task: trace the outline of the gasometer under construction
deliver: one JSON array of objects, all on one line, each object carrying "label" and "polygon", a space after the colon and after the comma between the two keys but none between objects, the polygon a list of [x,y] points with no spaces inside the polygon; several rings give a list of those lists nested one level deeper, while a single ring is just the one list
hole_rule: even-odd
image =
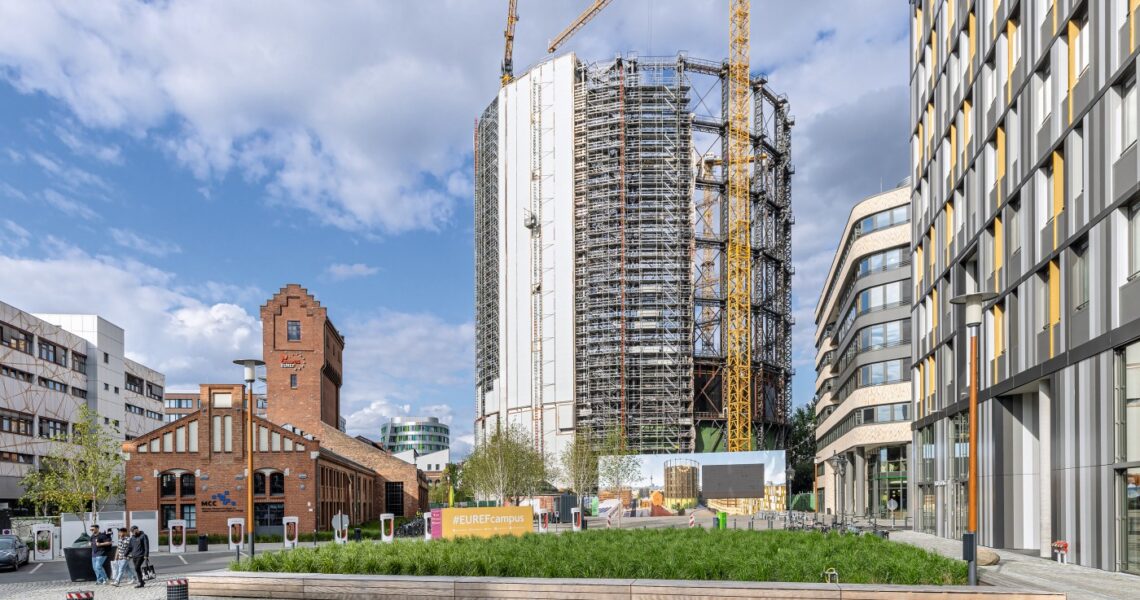
[{"label": "gasometer under construction", "polygon": [[[619,440],[635,454],[725,450],[727,417],[722,384],[725,372],[726,244],[729,218],[726,191],[728,63],[678,57],[656,58],[620,57],[590,64],[566,54],[544,61],[503,86],[477,122],[475,134],[476,436],[478,440],[511,423],[524,429],[537,449],[556,456],[576,435],[587,435],[597,449]],[[752,447],[783,447],[790,402],[791,358],[791,126],[788,100],[771,92],[763,76],[751,78],[749,140],[750,304],[749,327]]]}]

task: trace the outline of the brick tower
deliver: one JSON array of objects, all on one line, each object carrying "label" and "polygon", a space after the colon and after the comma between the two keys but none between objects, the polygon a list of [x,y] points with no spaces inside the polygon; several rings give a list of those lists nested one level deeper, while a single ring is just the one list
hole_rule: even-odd
[{"label": "brick tower", "polygon": [[304,288],[296,284],[286,284],[260,310],[263,327],[263,353],[266,364],[268,405],[267,418],[276,423],[293,425],[305,431],[319,435],[321,421],[337,429],[340,415],[340,389],[342,381],[342,362],[344,339],[327,316],[327,310]]}]

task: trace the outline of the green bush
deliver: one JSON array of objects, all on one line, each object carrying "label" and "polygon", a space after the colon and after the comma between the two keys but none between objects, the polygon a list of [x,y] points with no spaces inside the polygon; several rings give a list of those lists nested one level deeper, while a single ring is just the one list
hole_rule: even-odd
[{"label": "green bush", "polygon": [[409,575],[565,578],[625,578],[804,582],[823,582],[822,572],[834,567],[842,582],[919,585],[963,584],[966,580],[966,564],[912,546],[886,541],[874,536],[857,536],[834,533],[690,529],[608,530],[544,535],[530,534],[521,537],[465,538],[428,542],[406,540],[391,544],[359,543],[298,548],[290,551],[267,553],[230,565],[236,571]]}]

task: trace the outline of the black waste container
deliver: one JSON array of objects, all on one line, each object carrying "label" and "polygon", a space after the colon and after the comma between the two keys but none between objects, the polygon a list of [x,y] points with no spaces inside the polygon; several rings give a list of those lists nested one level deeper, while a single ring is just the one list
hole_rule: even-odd
[{"label": "black waste container", "polygon": [[208,551],[209,543],[208,536],[204,535],[198,535],[198,552],[204,552]]},{"label": "black waste container", "polygon": [[363,541],[362,540],[362,528],[358,527],[354,529],[354,541],[359,542]]},{"label": "black waste container", "polygon": [[[65,560],[68,570],[69,577],[71,581],[95,581],[96,577],[92,565],[92,556],[90,546],[82,546],[80,547],[70,547],[64,548],[64,554]],[[105,566],[106,575],[109,579],[111,575],[111,561],[106,561]]]}]

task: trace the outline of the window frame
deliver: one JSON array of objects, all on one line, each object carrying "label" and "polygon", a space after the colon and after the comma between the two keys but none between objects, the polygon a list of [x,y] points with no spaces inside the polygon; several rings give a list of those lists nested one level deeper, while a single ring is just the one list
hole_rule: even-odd
[{"label": "window frame", "polygon": [[293,342],[297,342],[302,341],[301,320],[287,320],[286,341]]}]

